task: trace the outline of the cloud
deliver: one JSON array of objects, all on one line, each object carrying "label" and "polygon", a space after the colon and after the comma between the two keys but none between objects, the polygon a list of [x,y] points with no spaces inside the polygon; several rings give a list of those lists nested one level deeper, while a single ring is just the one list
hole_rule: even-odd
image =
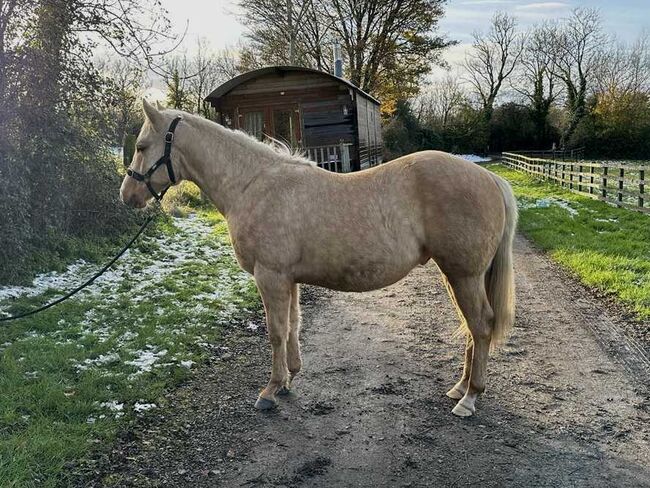
[{"label": "cloud", "polygon": [[515,7],[518,10],[542,10],[565,9],[570,7],[569,3],[559,2],[541,2],[539,3],[532,3],[523,5],[519,5]]}]

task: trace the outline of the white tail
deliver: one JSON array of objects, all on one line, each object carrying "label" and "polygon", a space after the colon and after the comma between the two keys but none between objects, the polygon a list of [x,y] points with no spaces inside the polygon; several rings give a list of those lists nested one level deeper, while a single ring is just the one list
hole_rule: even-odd
[{"label": "white tail", "polygon": [[505,205],[506,221],[503,236],[486,277],[486,286],[487,296],[494,313],[494,325],[491,338],[491,345],[494,349],[506,339],[513,325],[515,312],[515,289],[513,265],[513,242],[518,216],[516,200],[509,184],[497,175],[493,175],[496,182],[502,192]]}]

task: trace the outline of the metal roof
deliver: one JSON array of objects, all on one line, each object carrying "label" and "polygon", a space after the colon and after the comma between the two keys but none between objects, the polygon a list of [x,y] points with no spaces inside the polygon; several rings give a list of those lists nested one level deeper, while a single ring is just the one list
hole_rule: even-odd
[{"label": "metal roof", "polygon": [[310,68],[294,66],[271,66],[247,72],[237,76],[222,84],[208,95],[204,100],[210,102],[215,101],[219,98],[224,96],[241,84],[261,76],[269,74],[275,74],[282,75],[288,72],[304,72],[316,74],[331,78],[338,82],[346,85],[374,103],[380,106],[380,101],[373,97],[356,86],[349,81],[335,76],[329,73]]}]

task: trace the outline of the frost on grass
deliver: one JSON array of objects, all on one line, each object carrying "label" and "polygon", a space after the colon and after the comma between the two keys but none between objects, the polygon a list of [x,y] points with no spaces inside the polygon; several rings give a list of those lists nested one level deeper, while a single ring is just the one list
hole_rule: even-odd
[{"label": "frost on grass", "polygon": [[[113,300],[117,297],[115,291],[127,281],[130,295],[137,301],[149,298],[142,291],[150,287],[151,283],[159,282],[184,264],[193,263],[209,265],[224,255],[232,255],[231,249],[225,246],[208,245],[206,241],[212,233],[212,227],[194,215],[184,218],[173,218],[173,224],[180,231],[172,236],[166,235],[158,237],[143,237],[142,241],[148,250],[145,254],[136,248],[128,249],[114,267],[110,269],[78,295],[84,298],[100,297],[104,300]],[[0,311],[9,304],[1,302],[11,299],[38,296],[49,290],[60,292],[68,291],[87,279],[96,272],[99,266],[79,260],[60,273],[55,272],[45,273],[37,276],[30,286],[10,286],[0,287]]]},{"label": "frost on grass", "polygon": [[[3,343],[0,349],[10,348],[12,344],[29,340],[51,340],[52,347],[62,347],[73,344],[80,354],[68,359],[77,375],[98,369],[101,375],[122,375],[130,382],[154,369],[177,368],[191,369],[197,357],[196,346],[204,347],[215,340],[208,332],[215,330],[215,326],[229,323],[246,311],[244,301],[251,291],[252,278],[237,266],[232,249],[225,240],[214,233],[213,226],[198,216],[172,219],[177,232],[153,237],[144,237],[141,246],[131,249],[107,273],[67,303],[83,304],[84,310],[75,315],[55,319],[56,326],[43,332],[24,330],[19,337]],[[0,287],[0,316],[15,299],[37,296],[49,290],[62,293],[74,287],[97,271],[99,267],[79,260],[62,273],[48,273],[38,276],[30,286]]]},{"label": "frost on grass", "polygon": [[567,201],[552,197],[546,198],[538,199],[533,202],[525,202],[521,200],[518,201],[518,205],[519,209],[544,208],[548,208],[552,206],[556,206],[562,208],[568,212],[571,217],[576,215],[580,212],[571,206]]}]

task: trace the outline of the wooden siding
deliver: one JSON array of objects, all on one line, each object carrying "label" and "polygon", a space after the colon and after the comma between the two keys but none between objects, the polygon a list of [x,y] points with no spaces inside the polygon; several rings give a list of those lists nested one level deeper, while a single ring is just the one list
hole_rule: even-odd
[{"label": "wooden siding", "polygon": [[382,141],[380,121],[380,115],[378,106],[367,99],[363,97],[357,97],[356,101],[357,117],[358,139],[358,154],[360,169],[364,169],[382,163]]},{"label": "wooden siding", "polygon": [[303,142],[305,146],[323,146],[334,145],[342,142],[347,143],[355,143],[354,118],[352,106],[345,100],[337,99],[331,100],[324,100],[316,102],[309,102],[301,104],[302,110]]}]

